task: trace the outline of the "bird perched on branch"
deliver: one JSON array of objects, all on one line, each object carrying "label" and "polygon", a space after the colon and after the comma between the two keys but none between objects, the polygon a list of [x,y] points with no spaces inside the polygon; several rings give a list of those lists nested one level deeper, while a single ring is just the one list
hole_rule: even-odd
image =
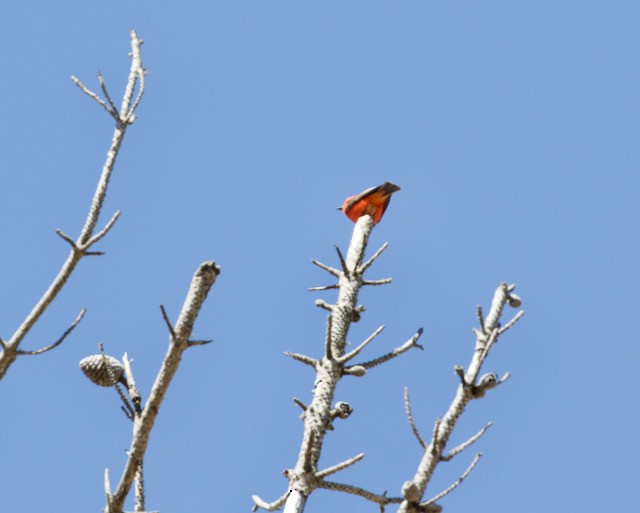
[{"label": "bird perched on branch", "polygon": [[369,188],[358,194],[347,198],[344,202],[341,208],[347,217],[355,223],[362,216],[367,214],[371,216],[376,224],[380,221],[390,201],[390,198],[393,193],[399,191],[400,187],[390,182],[386,182],[379,186]]}]

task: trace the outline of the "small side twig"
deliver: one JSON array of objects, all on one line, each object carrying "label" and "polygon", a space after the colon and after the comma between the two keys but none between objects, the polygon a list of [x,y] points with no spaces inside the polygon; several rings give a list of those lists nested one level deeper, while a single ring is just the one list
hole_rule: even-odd
[{"label": "small side twig", "polygon": [[486,331],[484,323],[484,317],[483,310],[481,305],[478,305],[476,309],[476,313],[481,332],[484,334]]},{"label": "small side twig", "polygon": [[172,324],[163,305],[160,305],[161,312],[166,325],[170,333],[172,341],[173,340],[175,339],[175,332]]},{"label": "small side twig", "polygon": [[330,312],[327,319],[327,324],[325,336],[325,357],[329,360],[333,360],[332,339],[332,329],[333,317]]},{"label": "small side twig", "polygon": [[284,352],[285,355],[310,366],[315,368],[318,363],[318,360],[303,354],[296,353],[290,352]]},{"label": "small side twig", "polygon": [[316,299],[315,301],[315,305],[320,308],[324,309],[328,311],[332,311],[332,305],[328,304],[328,303],[321,299]]},{"label": "small side twig", "polygon": [[359,274],[363,274],[387,248],[389,243],[385,242],[374,254],[370,259],[360,266],[358,270]]},{"label": "small side twig", "polygon": [[101,98],[95,93],[88,88],[75,76],[71,76],[71,79],[78,88],[84,93],[95,101],[101,106],[113,117],[117,120],[119,119],[117,109],[113,109]]},{"label": "small side twig", "polygon": [[339,260],[340,261],[342,270],[345,276],[349,276],[349,271],[344,257],[339,247],[339,246],[336,245],[335,247]]},{"label": "small side twig", "polygon": [[494,423],[490,422],[485,426],[478,432],[467,440],[461,444],[452,449],[446,456],[441,456],[441,461],[450,461],[453,457],[461,452],[470,446],[483,436],[486,432]]},{"label": "small side twig", "polygon": [[339,285],[335,284],[333,285],[310,287],[306,290],[311,291],[321,291],[335,289],[339,288]]},{"label": "small side twig", "polygon": [[498,330],[500,335],[502,334],[515,325],[521,318],[524,314],[524,310],[520,310],[514,317]]},{"label": "small side twig", "polygon": [[298,406],[304,411],[308,410],[307,409],[307,405],[298,398],[294,396],[293,401],[297,406]]},{"label": "small side twig", "polygon": [[281,496],[281,497],[270,503],[268,503],[260,498],[258,495],[252,495],[252,499],[254,502],[254,506],[251,510],[255,512],[259,507],[267,511],[275,511],[281,508],[284,504],[288,497],[290,492],[287,492]]},{"label": "small side twig", "polygon": [[359,364],[361,366],[367,369],[371,368],[386,362],[399,356],[413,347],[423,350],[423,347],[417,343],[424,330],[420,327],[417,332],[406,342],[402,345],[396,348],[390,352],[378,358]]},{"label": "small side twig", "polygon": [[326,489],[348,493],[359,496],[376,503],[385,505],[393,503],[401,503],[403,499],[399,497],[387,497],[386,494],[376,494],[365,489],[350,485],[323,480],[322,480],[317,483],[318,488]]},{"label": "small side twig", "polygon": [[100,85],[104,95],[108,102],[112,113],[117,115],[118,109],[112,100],[109,94],[103,76],[99,70],[96,74]]},{"label": "small side twig", "polygon": [[87,247],[88,247],[94,244],[104,237],[111,229],[119,217],[122,211],[117,210],[110,219],[103,229],[91,237],[85,245]]},{"label": "small side twig", "polygon": [[[35,350],[30,351],[17,349],[15,354],[22,355],[38,355],[44,353],[53,349],[61,344],[66,338],[75,328],[83,318],[86,312],[86,308],[83,308],[78,315],[69,328],[64,332],[60,338],[53,343],[45,347]],[[2,345],[4,349],[4,342]]]},{"label": "small side twig", "polygon": [[107,507],[106,513],[112,512],[112,503],[113,497],[111,489],[109,470],[108,468],[105,468],[104,477],[104,486],[106,499]]},{"label": "small side twig", "polygon": [[141,405],[142,401],[140,393],[137,387],[131,366],[132,361],[128,359],[128,354],[125,352],[123,356],[123,363],[126,381],[128,389],[129,396],[134,406],[135,414],[140,414],[142,410]]},{"label": "small side twig", "polygon": [[213,342],[213,340],[190,340],[186,343],[189,347],[196,346],[207,345]]},{"label": "small side twig", "polygon": [[330,274],[335,277],[339,277],[340,276],[340,272],[339,270],[332,267],[324,264],[315,259],[310,259],[313,264],[326,271]]},{"label": "small side twig", "polygon": [[353,465],[358,462],[364,458],[364,453],[361,453],[340,463],[328,468],[321,471],[318,471],[315,475],[317,479],[323,479],[323,478],[338,472]]},{"label": "small side twig", "polygon": [[385,278],[387,279],[371,280],[363,280],[362,285],[369,286],[378,286],[388,284],[392,282],[392,278]]},{"label": "small side twig", "polygon": [[349,361],[355,357],[372,341],[384,330],[385,326],[380,326],[371,335],[355,348],[341,357],[336,360],[340,363],[343,364]]},{"label": "small side twig", "polygon": [[449,487],[438,494],[426,502],[419,504],[424,507],[433,504],[442,498],[450,493],[461,484],[464,480],[470,473],[479,461],[482,455],[481,453],[477,453],[471,463],[465,471],[460,477],[460,478],[453,483]]},{"label": "small side twig", "polygon": [[404,390],[404,395],[405,411],[409,422],[413,432],[416,438],[420,444],[425,450],[427,446],[426,443],[420,434],[418,429],[413,418],[408,389],[406,386]]}]

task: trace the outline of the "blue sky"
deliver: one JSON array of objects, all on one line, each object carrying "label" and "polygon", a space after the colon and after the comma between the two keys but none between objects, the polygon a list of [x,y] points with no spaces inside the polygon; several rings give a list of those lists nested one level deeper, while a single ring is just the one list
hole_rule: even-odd
[{"label": "blue sky", "polygon": [[[168,344],[159,303],[176,319],[193,272],[202,261],[214,259],[223,269],[196,324],[195,336],[216,341],[188,351],[161,410],[146,459],[147,508],[162,511],[250,511],[252,493],[272,501],[287,488],[280,471],[295,465],[302,429],[292,397],[310,400],[314,374],[282,355],[285,350],[321,355],[326,313],[313,305],[317,296],[331,302],[334,293],[309,293],[307,287],[330,283],[310,258],[337,265],[333,244],[346,248],[353,226],[335,207],[347,196],[388,179],[402,186],[370,240],[370,253],[387,240],[391,246],[370,270],[370,278],[394,277],[392,285],[364,290],[359,300],[368,310],[348,339],[357,344],[382,323],[387,329],[364,353],[368,360],[398,345],[423,325],[425,352],[412,352],[358,379],[343,379],[335,399],[350,402],[355,413],[327,436],[321,463],[327,467],[363,451],[367,457],[335,479],[394,496],[414,473],[421,455],[403,413],[402,390],[410,388],[415,416],[424,434],[447,408],[457,384],[452,368],[471,359],[476,304],[487,306],[500,281],[515,282],[527,315],[495,348],[484,370],[512,374],[510,381],[467,409],[451,442],[459,443],[491,420],[495,424],[475,447],[485,455],[465,484],[441,502],[446,511],[534,512],[543,507],[556,511],[631,511],[640,498],[633,469],[639,459],[637,397],[632,380],[640,354],[636,317],[639,310],[638,161],[640,6],[637,2],[543,1],[271,2],[15,2],[4,6],[0,27],[2,122],[0,129],[1,336],[8,339],[56,273],[68,252],[53,230],[79,234],[112,135],[112,121],[69,81],[72,74],[97,90],[95,71],[103,72],[113,97],[120,98],[128,71],[129,28],[144,38],[143,63],[148,70],[146,95],[121,150],[103,214],[104,223],[117,208],[123,213],[114,230],[99,244],[106,256],[83,260],[65,289],[24,343],[25,350],[54,341],[84,306],[86,318],[63,346],[43,356],[20,359],[0,384],[2,511],[99,511],[104,504],[102,484],[105,466],[118,481],[131,435],[114,392],[91,385],[76,363],[103,342],[110,355],[130,354],[141,393],[146,397]],[[321,490],[313,494],[305,511],[374,512],[378,507],[358,498]],[[474,456],[470,451],[438,469],[431,496],[455,480]]]}]

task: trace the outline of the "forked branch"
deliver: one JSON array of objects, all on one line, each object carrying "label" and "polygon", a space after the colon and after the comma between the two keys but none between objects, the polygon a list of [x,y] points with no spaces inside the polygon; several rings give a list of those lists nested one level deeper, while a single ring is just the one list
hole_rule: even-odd
[{"label": "forked branch", "polygon": [[[56,347],[64,340],[65,336],[56,343],[41,350],[31,351],[23,351],[19,349],[21,343],[64,286],[83,256],[103,254],[101,252],[89,251],[90,247],[107,234],[117,219],[120,212],[116,212],[102,230],[95,232],[117,156],[125,135],[126,129],[135,119],[134,111],[138,107],[144,91],[144,69],[142,65],[140,49],[142,44],[135,31],[131,31],[131,68],[120,113],[116,112],[110,99],[106,102],[88,89],[76,78],[72,77],[73,82],[108,112],[116,121],[113,137],[92,202],[81,233],[76,240],[61,231],[57,233],[72,246],[69,255],[51,284],[9,340],[5,341],[0,356],[0,381],[19,355],[32,354],[41,354]],[[103,90],[106,91],[102,77],[98,76]],[[134,101],[134,92],[137,88],[138,93]]]},{"label": "forked branch", "polygon": [[[500,320],[505,305],[521,305],[520,299],[512,293],[514,286],[503,283],[496,290],[489,313],[484,317],[482,309],[478,307],[477,312],[480,328],[475,330],[476,340],[472,360],[466,370],[456,365],[456,372],[460,380],[460,384],[448,410],[442,418],[436,420],[431,441],[424,451],[422,459],[412,480],[405,483],[404,489],[409,491],[399,509],[399,513],[423,513],[427,507],[437,507],[436,501],[448,494],[464,480],[478,462],[480,455],[476,456],[469,467],[457,481],[444,491],[427,501],[420,502],[438,464],[442,461],[448,461],[478,440],[492,424],[490,423],[473,436],[444,455],[444,451],[458,419],[470,401],[483,397],[486,391],[503,382],[508,377],[508,373],[499,381],[495,373],[490,373],[478,378],[481,368],[491,349],[497,341],[500,333]],[[523,315],[520,311],[509,324],[510,328]],[[412,417],[408,414],[413,427]]]},{"label": "forked branch", "polygon": [[169,347],[146,403],[141,409],[137,409],[134,419],[132,442],[128,454],[128,458],[117,488],[111,495],[107,490],[107,499],[104,511],[108,513],[122,513],[124,502],[139,471],[148,445],[148,440],[167,390],[177,370],[184,351],[191,347],[189,343],[195,321],[211,288],[220,272],[219,267],[213,262],[205,262],[198,268],[193,277],[188,293],[172,334],[169,338]]}]

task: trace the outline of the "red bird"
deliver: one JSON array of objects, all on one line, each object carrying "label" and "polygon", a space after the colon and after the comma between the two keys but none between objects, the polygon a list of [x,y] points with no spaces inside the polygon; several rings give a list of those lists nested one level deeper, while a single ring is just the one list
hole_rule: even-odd
[{"label": "red bird", "polygon": [[380,186],[372,187],[356,195],[348,197],[343,203],[342,210],[349,219],[355,223],[362,216],[367,214],[371,216],[376,224],[380,221],[390,201],[390,198],[393,193],[400,190],[400,187],[390,182],[386,182]]}]

